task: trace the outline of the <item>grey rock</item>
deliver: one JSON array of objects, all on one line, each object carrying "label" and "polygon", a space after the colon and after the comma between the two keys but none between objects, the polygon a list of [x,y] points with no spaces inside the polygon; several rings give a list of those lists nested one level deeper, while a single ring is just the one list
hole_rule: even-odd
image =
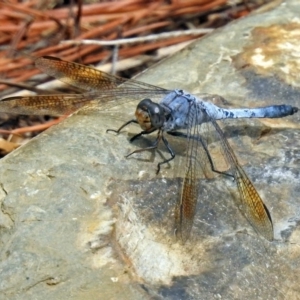
[{"label": "grey rock", "polygon": [[[134,126],[126,128],[117,136],[105,130],[109,128],[117,128],[125,121],[133,117],[136,101],[112,108],[111,111],[79,111],[62,123],[48,130],[24,146],[2,159],[0,171],[1,184],[0,237],[0,299],[260,299],[300,299],[300,249],[299,162],[300,157],[299,132],[299,114],[287,118],[274,120],[244,120],[225,122],[224,130],[241,163],[270,210],[274,224],[276,241],[269,243],[256,234],[235,205],[236,191],[234,182],[221,176],[201,180],[203,192],[199,197],[197,214],[191,238],[184,246],[175,241],[173,230],[174,206],[180,191],[179,179],[184,151],[184,141],[170,136],[169,141],[177,155],[174,161],[162,169],[159,175],[155,174],[157,163],[169,154],[162,148],[155,152],[143,152],[126,159],[123,156],[136,149],[150,145],[156,136],[142,138],[131,144],[127,140],[141,130]],[[137,79],[167,88],[182,88],[196,94],[202,92],[218,94],[228,100],[221,105],[228,107],[250,107],[285,103],[299,107],[300,61],[299,56],[300,8],[297,0],[289,0],[267,12],[253,15],[233,23],[197,41],[175,55],[149,70]]]}]

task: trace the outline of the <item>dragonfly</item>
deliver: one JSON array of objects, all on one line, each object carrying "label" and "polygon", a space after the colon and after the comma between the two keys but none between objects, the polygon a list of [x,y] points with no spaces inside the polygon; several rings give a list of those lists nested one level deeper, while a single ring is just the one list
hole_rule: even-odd
[{"label": "dragonfly", "polygon": [[[140,126],[142,131],[131,138],[131,142],[141,136],[157,132],[156,140],[150,147],[139,149],[132,152],[127,157],[135,153],[147,150],[156,149],[161,141],[171,156],[157,164],[157,174],[163,165],[175,159],[175,154],[167,140],[166,134],[185,138],[185,143],[184,174],[182,179],[181,194],[175,206],[175,230],[177,238],[184,243],[189,239],[195,217],[198,198],[201,197],[201,177],[208,166],[213,172],[232,177],[236,183],[239,196],[239,208],[256,232],[269,241],[273,240],[273,225],[270,213],[253,184],[243,169],[217,121],[224,119],[251,118],[279,118],[289,116],[298,112],[298,108],[286,104],[254,108],[240,108],[228,109],[217,106],[210,101],[215,95],[203,94],[197,97],[181,89],[169,90],[132,79],[127,79],[111,75],[91,67],[49,56],[35,58],[35,65],[44,72],[66,83],[84,90],[79,94],[69,94],[22,96],[5,98],[0,101],[0,112],[34,115],[62,115],[69,114],[82,108],[95,105],[104,110],[108,107],[122,103],[126,101],[139,100],[135,113],[135,118],[125,123],[117,130],[107,129],[119,134],[123,128],[132,123],[136,123]],[[229,165],[229,170],[225,172],[217,169],[209,150],[209,142],[207,137],[212,134],[216,137],[224,160]]]}]

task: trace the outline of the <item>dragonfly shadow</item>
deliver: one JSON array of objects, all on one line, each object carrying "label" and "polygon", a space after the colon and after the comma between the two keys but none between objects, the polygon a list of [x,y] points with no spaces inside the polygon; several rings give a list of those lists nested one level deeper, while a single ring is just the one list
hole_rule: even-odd
[{"label": "dragonfly shadow", "polygon": [[[129,135],[128,141],[133,147],[132,152],[127,153],[126,155],[130,155],[128,159],[134,158],[138,161],[147,162],[155,162],[156,152],[159,156],[158,160],[162,162],[168,160],[170,157],[170,153],[164,145],[163,143],[158,143],[157,148],[151,149],[146,148],[152,147],[155,143],[156,138],[156,134],[149,135],[140,137],[131,142],[131,139],[136,135],[129,132],[128,137]],[[184,155],[184,148],[185,138],[182,142],[181,139],[175,138],[169,135],[165,134],[165,137],[168,141],[171,148],[174,152],[176,157]],[[164,170],[166,167],[170,170],[173,166],[173,160],[163,165]],[[138,150],[142,153],[134,153],[134,146],[138,147]],[[151,154],[149,158],[149,154],[145,154],[148,152]]]},{"label": "dragonfly shadow", "polygon": [[[232,124],[232,120],[227,120],[221,123],[225,123],[223,124],[222,129],[227,139],[239,137],[246,136],[254,140],[258,140],[263,137],[266,136],[272,136],[284,131],[290,127],[288,127],[272,128],[260,123],[262,125],[250,125],[245,123],[245,121],[241,120],[237,120],[238,124],[234,124],[234,125],[228,123],[231,122]],[[256,121],[254,122],[258,122],[260,121]]]},{"label": "dragonfly shadow", "polygon": [[[271,128],[262,124],[262,123],[258,121],[253,121],[261,125],[250,125],[243,120],[226,120],[221,122],[220,121],[224,135],[228,139],[232,139],[245,137],[249,137],[254,143],[262,138],[266,136],[275,136],[279,133],[285,130],[285,128]],[[157,152],[160,157],[160,160],[163,161],[169,158],[169,153],[163,143],[159,143],[158,147],[150,150],[146,148],[154,146],[156,136],[154,132],[152,135],[142,136],[130,143],[131,144],[136,146],[140,149],[146,149],[140,152],[150,152],[152,156],[144,156],[140,154],[135,153],[128,158],[134,158],[138,161],[147,162],[154,162],[155,158],[155,152]],[[183,137],[178,137],[166,134],[165,133],[165,137],[168,141],[171,148],[175,154],[175,161],[179,158],[181,158],[185,156],[186,147],[187,143],[187,139]],[[216,140],[212,133],[207,140],[207,133],[203,137],[206,141],[208,146],[213,143],[217,142],[218,143],[220,142],[216,136]],[[136,134],[128,133],[128,141],[133,138]],[[168,168],[172,168],[172,160],[171,163],[168,163]],[[232,122],[238,123],[232,125]],[[179,176],[178,172],[175,173]],[[131,154],[128,153],[124,155]],[[122,131],[119,133],[123,133]]]}]

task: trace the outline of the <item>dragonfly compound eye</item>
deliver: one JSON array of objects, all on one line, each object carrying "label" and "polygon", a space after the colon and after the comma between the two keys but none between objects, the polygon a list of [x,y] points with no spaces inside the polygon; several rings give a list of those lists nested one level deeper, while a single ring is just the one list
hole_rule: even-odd
[{"label": "dragonfly compound eye", "polygon": [[149,99],[143,99],[138,105],[135,114],[137,120],[142,129],[147,131],[154,128],[158,128],[157,129],[162,127],[165,121],[165,112],[163,108],[163,107],[156,103],[155,103]]}]

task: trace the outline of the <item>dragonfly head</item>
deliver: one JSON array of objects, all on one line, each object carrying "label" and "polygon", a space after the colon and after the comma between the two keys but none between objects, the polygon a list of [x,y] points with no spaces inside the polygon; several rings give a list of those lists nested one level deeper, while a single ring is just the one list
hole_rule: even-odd
[{"label": "dragonfly head", "polygon": [[157,103],[156,103],[149,99],[145,99],[141,101],[140,101],[136,109],[135,115],[137,121],[141,127],[144,131],[150,131],[154,129],[158,129],[162,127],[165,121],[165,111],[163,107]]}]

